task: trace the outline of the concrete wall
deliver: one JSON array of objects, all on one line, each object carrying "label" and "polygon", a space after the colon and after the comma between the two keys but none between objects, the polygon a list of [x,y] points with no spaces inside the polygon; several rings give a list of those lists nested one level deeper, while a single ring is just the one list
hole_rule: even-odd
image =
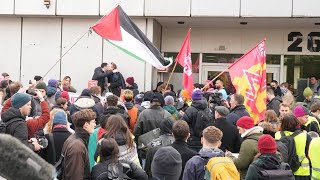
[{"label": "concrete wall", "polygon": [[0,14],[31,15],[43,15],[47,16],[64,15],[104,15],[117,5],[120,4],[129,16],[201,16],[224,17],[305,17],[319,17],[320,13],[318,9],[320,5],[320,1],[316,0],[267,0],[226,0],[222,1],[218,0],[163,0],[159,1],[151,0],[50,0],[50,6],[47,8],[44,4],[44,0],[0,0]]}]

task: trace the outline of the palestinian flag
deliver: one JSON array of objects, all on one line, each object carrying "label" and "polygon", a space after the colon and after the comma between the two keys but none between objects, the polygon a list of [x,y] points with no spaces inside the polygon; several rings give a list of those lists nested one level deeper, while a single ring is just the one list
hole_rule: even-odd
[{"label": "palestinian flag", "polygon": [[129,55],[137,59],[151,64],[158,69],[162,70],[166,68],[172,64],[172,59],[165,59],[160,52],[150,41],[144,34],[128,16],[119,5],[114,9],[110,13],[99,20],[92,28],[95,32],[106,40],[110,43]]}]

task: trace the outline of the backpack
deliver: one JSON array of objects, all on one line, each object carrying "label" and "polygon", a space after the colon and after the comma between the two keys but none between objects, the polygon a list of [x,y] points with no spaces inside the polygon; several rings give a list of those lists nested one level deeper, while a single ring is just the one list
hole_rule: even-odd
[{"label": "backpack", "polygon": [[201,136],[202,131],[210,124],[212,124],[214,120],[214,118],[210,109],[208,108],[204,109],[206,110],[198,110],[197,114],[196,119],[195,125],[193,130],[194,134],[193,135],[200,138]]},{"label": "backpack", "polygon": [[49,142],[50,142],[53,153],[52,152],[54,161],[54,166],[56,170],[55,174],[58,179],[62,179],[62,177],[64,166],[64,155],[61,153],[59,160],[56,163],[55,157],[56,159],[56,155],[55,146],[53,134],[49,134]]},{"label": "backpack", "polygon": [[7,126],[15,122],[19,121],[23,121],[23,120],[19,118],[15,118],[11,120],[10,121],[5,123],[6,122],[1,121],[0,124],[0,133],[3,134],[11,134],[11,132],[7,132]]},{"label": "backpack", "polygon": [[107,169],[96,178],[96,180],[130,180],[132,179],[125,174],[131,171],[130,165],[126,163],[110,163],[107,165]]},{"label": "backpack", "polygon": [[291,136],[285,136],[284,132],[282,131],[280,131],[281,137],[279,140],[276,140],[277,146],[278,151],[280,152],[282,156],[283,162],[288,163],[293,172],[297,171],[301,165],[301,161],[300,163],[297,153],[296,155],[296,147],[294,139],[294,137],[300,134],[301,132],[300,130],[296,130]]},{"label": "backpack", "polygon": [[257,170],[259,174],[259,180],[294,180],[295,178],[292,171],[287,163],[283,163],[283,161],[280,166],[280,169],[274,170],[269,170],[263,169],[255,164],[256,163],[252,163],[253,166],[256,167]]},{"label": "backpack", "polygon": [[205,167],[205,174],[204,179],[207,180],[240,180],[240,175],[238,171],[231,158],[227,157],[212,157],[207,163]]}]

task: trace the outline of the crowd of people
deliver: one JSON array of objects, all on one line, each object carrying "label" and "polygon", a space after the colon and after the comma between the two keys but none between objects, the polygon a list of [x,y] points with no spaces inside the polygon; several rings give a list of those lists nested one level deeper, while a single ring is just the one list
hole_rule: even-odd
[{"label": "crowd of people", "polygon": [[97,81],[97,85],[84,89],[74,103],[70,102],[69,92],[78,92],[71,84],[71,77],[66,75],[61,82],[51,78],[46,84],[40,75],[29,82],[29,86],[23,87],[20,82],[12,81],[8,73],[3,73],[0,80],[1,133],[11,134],[53,166],[62,161],[61,171],[57,178],[66,179],[98,179],[181,180],[220,179],[320,179],[320,135],[320,87],[316,77],[311,77],[311,86],[303,90],[304,102],[297,102],[288,83],[279,84],[274,80],[266,87],[267,100],[265,118],[258,122],[251,117],[245,106],[245,97],[240,94],[231,94],[232,90],[226,89],[222,80],[218,80],[213,83],[209,81],[205,84],[196,84],[192,93],[185,90],[174,91],[174,86],[160,81],[154,91],[140,92],[133,76],[124,78],[118,70],[115,63],[102,63],[94,72],[92,79]]}]

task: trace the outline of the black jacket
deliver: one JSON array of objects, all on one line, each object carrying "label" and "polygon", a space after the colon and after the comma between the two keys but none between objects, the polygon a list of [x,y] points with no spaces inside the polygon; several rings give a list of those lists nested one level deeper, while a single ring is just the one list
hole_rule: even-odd
[{"label": "black jacket", "polygon": [[223,151],[227,150],[233,153],[239,153],[240,148],[241,144],[241,138],[239,133],[236,127],[228,122],[226,119],[227,118],[218,118],[213,125],[219,129],[223,132],[222,141],[221,139],[222,145],[221,143],[220,149]]},{"label": "black jacket", "polygon": [[48,145],[46,149],[43,149],[44,157],[45,160],[51,164],[53,164],[53,165],[59,160],[62,150],[63,145],[66,140],[71,134],[68,130],[67,128],[54,128],[52,133],[53,137],[54,144],[55,148],[55,158],[54,156],[52,144],[50,137],[49,139],[49,134],[46,134],[45,137],[46,137],[48,141]]},{"label": "black jacket", "polygon": [[105,106],[104,111],[102,117],[104,116],[111,115],[119,115],[124,118],[124,119],[129,127],[130,125],[130,117],[126,111],[124,111],[126,110],[117,106]]},{"label": "black jacket", "polygon": [[101,67],[97,67],[96,69],[95,67],[94,73],[92,77],[92,80],[97,80],[98,82],[98,86],[102,87],[101,88],[101,92],[103,92],[105,90],[104,86],[105,82],[105,78],[108,77],[109,77],[113,74],[112,73],[111,71],[107,72],[104,72]]},{"label": "black jacket", "polygon": [[132,91],[133,91],[134,97],[138,94],[139,94],[138,86],[135,82],[133,85],[129,87],[130,86],[125,87],[128,89]]},{"label": "black jacket", "polygon": [[244,105],[237,105],[235,108],[231,109],[230,113],[226,116],[227,121],[236,126],[236,123],[238,119],[244,116],[250,116],[246,109]]},{"label": "black jacket", "polygon": [[[125,162],[121,162],[122,168],[123,166],[123,171],[124,175],[128,176],[129,178],[143,180],[148,180],[148,177],[146,173],[139,167],[134,163],[132,162],[127,161]],[[111,160],[107,160],[107,161],[100,163],[96,164],[93,168],[91,174],[91,180],[101,179],[106,180],[108,180],[108,173],[106,173],[108,169],[108,166],[114,165],[116,164],[110,164],[112,163]]]},{"label": "black jacket", "polygon": [[182,160],[182,166],[181,177],[180,175],[179,180],[181,180],[183,175],[185,164],[186,166],[187,161],[197,154],[197,152],[189,148],[186,142],[182,141],[175,141],[169,146],[171,146],[179,152],[181,156]]},{"label": "black jacket", "polygon": [[272,99],[271,100],[271,101],[267,103],[267,110],[274,110],[278,117],[279,117],[280,114],[279,110],[281,102],[281,99],[277,97],[275,97]]},{"label": "black jacket", "polygon": [[[9,123],[6,128],[6,134],[9,134],[18,139],[25,145],[34,150],[34,145],[29,142],[28,141],[28,128],[26,123],[25,118],[21,113],[20,110],[12,107],[7,110],[1,115],[2,121],[5,123]],[[16,121],[11,123],[10,122],[10,121]]]},{"label": "black jacket", "polygon": [[117,96],[120,97],[121,91],[121,89],[126,88],[125,86],[125,82],[123,77],[121,73],[120,72],[116,72],[114,73],[108,78],[110,85],[109,87],[112,93]]},{"label": "black jacket", "polygon": [[193,101],[190,107],[187,108],[183,116],[183,120],[185,120],[188,124],[190,128],[190,133],[192,138],[194,135],[194,131],[193,127],[195,127],[198,111],[207,109],[208,107],[207,101],[205,100],[196,100],[198,101]]},{"label": "black jacket", "polygon": [[279,86],[274,90],[275,96],[277,96],[282,97],[283,95],[282,91],[281,90],[280,86]]}]

